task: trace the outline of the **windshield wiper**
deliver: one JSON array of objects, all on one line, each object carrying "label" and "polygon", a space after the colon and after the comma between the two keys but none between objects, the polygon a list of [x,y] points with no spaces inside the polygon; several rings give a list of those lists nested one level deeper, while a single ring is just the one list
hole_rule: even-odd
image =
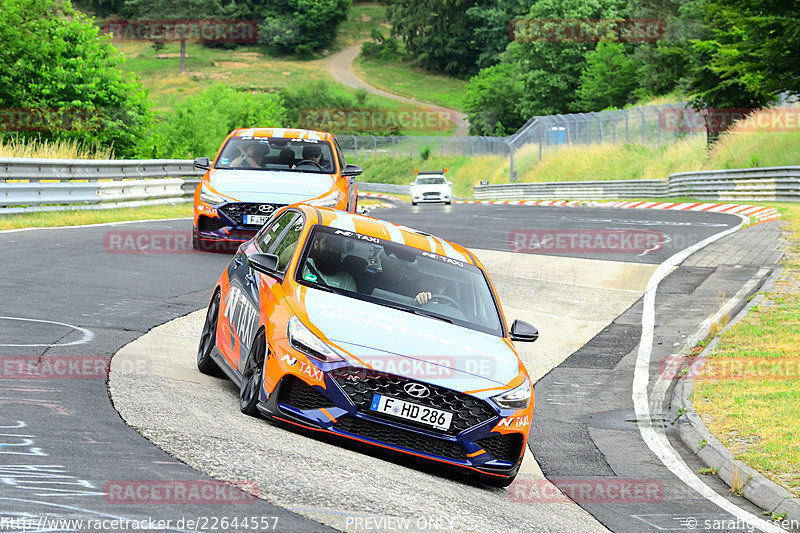
[{"label": "windshield wiper", "polygon": [[443,316],[431,313],[426,312],[422,310],[416,308],[404,306],[399,304],[395,304],[382,301],[381,305],[394,309],[402,311],[421,316],[429,317],[447,322],[452,324],[453,320]]}]

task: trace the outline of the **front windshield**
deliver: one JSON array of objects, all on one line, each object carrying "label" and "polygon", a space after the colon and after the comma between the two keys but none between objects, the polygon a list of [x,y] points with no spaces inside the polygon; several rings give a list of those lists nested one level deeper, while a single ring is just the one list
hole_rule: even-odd
[{"label": "front windshield", "polygon": [[225,145],[215,165],[216,169],[261,170],[275,170],[332,174],[335,170],[333,160],[333,152],[330,144],[322,141],[291,139],[276,137],[231,137]]},{"label": "front windshield", "polygon": [[445,184],[446,182],[445,177],[417,177],[416,184],[426,185],[437,184]]},{"label": "front windshield", "polygon": [[497,305],[486,278],[480,269],[463,261],[453,259],[374,237],[317,225],[313,230],[296,273],[296,280],[302,284],[441,320],[465,327],[499,336],[503,334]]}]

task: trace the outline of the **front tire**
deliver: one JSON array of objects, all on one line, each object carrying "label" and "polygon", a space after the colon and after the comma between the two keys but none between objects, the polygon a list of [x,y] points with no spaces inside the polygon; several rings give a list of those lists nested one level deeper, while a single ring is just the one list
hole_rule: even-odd
[{"label": "front tire", "polygon": [[266,355],[266,343],[264,331],[262,329],[257,335],[250,350],[242,372],[242,378],[240,390],[240,410],[249,416],[260,417],[260,413],[257,408],[261,388],[263,381],[263,372]]},{"label": "front tire", "polygon": [[222,371],[213,359],[211,355],[213,350],[216,346],[216,334],[219,310],[220,298],[220,292],[216,291],[209,305],[201,336],[200,344],[198,348],[197,363],[198,370],[202,373],[213,376],[222,376]]}]

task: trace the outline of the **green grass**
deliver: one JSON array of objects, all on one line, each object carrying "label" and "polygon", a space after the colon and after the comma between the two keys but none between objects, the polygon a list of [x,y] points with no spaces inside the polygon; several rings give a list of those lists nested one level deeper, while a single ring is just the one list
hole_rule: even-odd
[{"label": "green grass", "polygon": [[[736,457],[800,496],[800,416],[800,205],[772,203],[782,214],[789,241],[782,275],[773,288],[741,321],[720,336],[720,340],[694,388],[693,399],[695,407],[714,434],[729,447]],[[738,368],[749,369],[749,373],[737,373]]]},{"label": "green grass", "polygon": [[172,205],[147,206],[136,208],[124,208],[97,210],[61,211],[15,214],[0,215],[0,230],[35,227],[70,226],[137,220],[180,218],[192,216],[192,202]]},{"label": "green grass", "polygon": [[469,81],[433,73],[406,63],[385,62],[373,60],[369,60],[359,56],[354,65],[355,74],[371,85],[388,92],[423,102],[441,106],[461,111],[464,105],[463,99]]}]

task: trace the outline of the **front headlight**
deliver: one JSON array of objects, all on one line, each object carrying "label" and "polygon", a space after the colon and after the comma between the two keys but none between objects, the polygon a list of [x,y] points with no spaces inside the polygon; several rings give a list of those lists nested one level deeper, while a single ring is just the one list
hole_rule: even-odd
[{"label": "front headlight", "polygon": [[200,194],[200,200],[206,203],[214,205],[215,204],[219,204],[224,202],[228,199],[212,191],[203,183],[201,187]]},{"label": "front headlight", "polygon": [[532,395],[531,383],[527,377],[523,383],[523,384],[511,390],[491,398],[495,404],[504,409],[524,409],[529,406]]},{"label": "front headlight", "polygon": [[330,347],[312,333],[309,329],[305,327],[297,316],[293,316],[288,322],[287,333],[289,341],[291,346],[301,352],[321,362],[328,363],[344,361],[344,359]]},{"label": "front headlight", "polygon": [[317,198],[304,202],[310,205],[320,207],[335,207],[339,202],[339,191],[335,191],[320,198]]}]

